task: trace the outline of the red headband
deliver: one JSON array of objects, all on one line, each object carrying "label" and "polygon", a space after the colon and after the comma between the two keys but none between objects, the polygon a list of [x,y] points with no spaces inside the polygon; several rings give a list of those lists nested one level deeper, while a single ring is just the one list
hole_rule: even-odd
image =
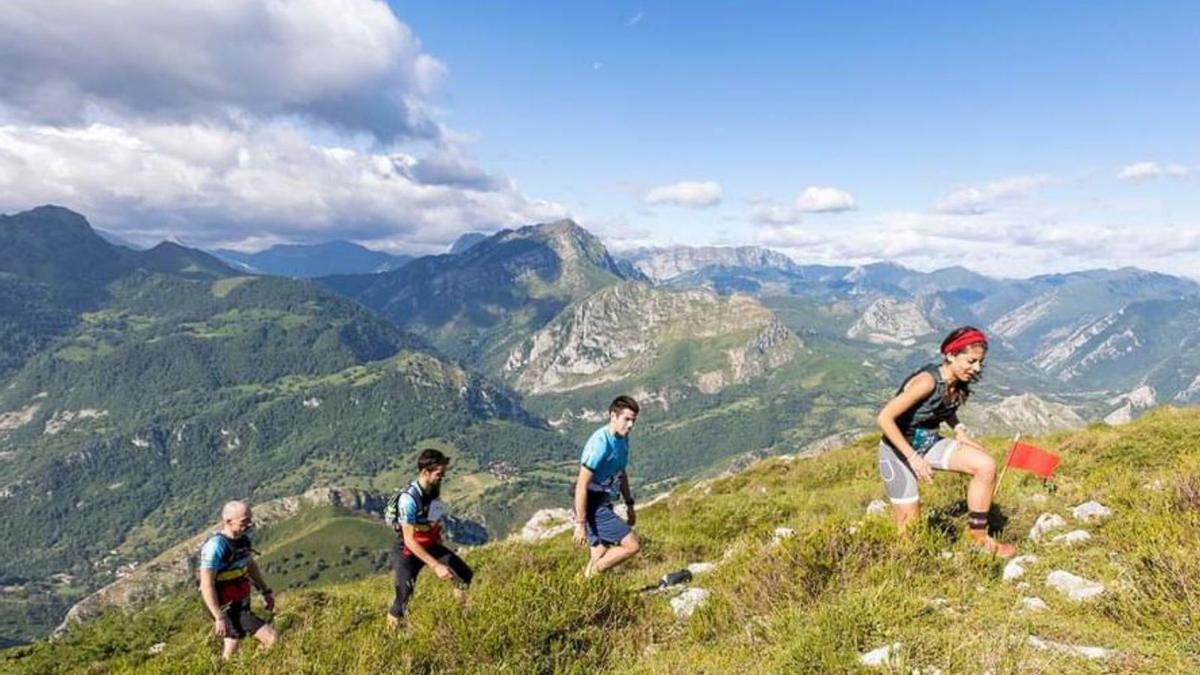
[{"label": "red headband", "polygon": [[975,330],[969,330],[960,335],[945,345],[942,350],[943,354],[948,355],[952,355],[957,353],[970,346],[981,343],[986,350],[988,343],[987,338],[981,331]]}]

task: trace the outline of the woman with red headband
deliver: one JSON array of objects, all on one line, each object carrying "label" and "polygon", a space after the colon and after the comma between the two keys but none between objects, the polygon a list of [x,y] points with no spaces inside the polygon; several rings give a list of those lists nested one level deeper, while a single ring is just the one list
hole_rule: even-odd
[{"label": "woman with red headband", "polygon": [[[969,534],[975,544],[1004,558],[1014,554],[1013,546],[996,542],[987,534],[987,520],[996,472],[995,462],[985,449],[969,437],[965,426],[958,421],[957,410],[970,396],[970,385],[980,377],[988,346],[984,332],[966,325],[951,332],[941,344],[942,362],[928,365],[908,377],[876,418],[884,436],[879,447],[879,464],[887,495],[893,505],[896,522],[902,531],[918,516],[920,511],[918,481],[932,482],[934,469],[964,473],[971,476],[967,494]],[[939,436],[939,428],[944,421],[953,428],[956,436],[952,439]]]}]

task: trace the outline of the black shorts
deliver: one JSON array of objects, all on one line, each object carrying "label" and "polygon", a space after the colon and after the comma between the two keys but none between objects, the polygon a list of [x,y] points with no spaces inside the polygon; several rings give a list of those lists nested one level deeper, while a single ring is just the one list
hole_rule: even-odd
[{"label": "black shorts", "polygon": [[232,602],[223,607],[221,611],[232,630],[228,637],[234,639],[241,639],[253,635],[267,623],[252,612],[250,605],[250,598]]},{"label": "black shorts", "polygon": [[[391,560],[394,575],[395,595],[390,612],[392,616],[400,617],[404,615],[408,601],[412,593],[418,574],[425,565],[417,556],[405,553],[403,543],[398,540],[393,545]],[[457,584],[462,587],[469,586],[473,577],[473,570],[451,550],[440,544],[436,544],[425,547],[428,553],[451,570]]]}]

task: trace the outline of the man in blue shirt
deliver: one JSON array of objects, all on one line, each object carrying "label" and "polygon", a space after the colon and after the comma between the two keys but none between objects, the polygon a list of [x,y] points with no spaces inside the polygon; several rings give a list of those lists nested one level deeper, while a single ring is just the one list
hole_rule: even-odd
[{"label": "man in blue shirt", "polygon": [[[574,491],[575,541],[590,546],[590,557],[584,576],[590,576],[601,573],[617,565],[638,552],[641,544],[632,529],[636,522],[634,503],[626,471],[628,460],[628,437],[637,418],[639,407],[633,397],[619,395],[609,406],[609,422],[594,432],[585,445],[581,458],[581,464]],[[612,509],[611,496],[617,492],[621,494],[627,509],[627,522],[621,520]]]},{"label": "man in blue shirt", "polygon": [[267,586],[255,560],[248,534],[253,526],[252,512],[248,505],[239,501],[231,501],[222,508],[222,529],[211,536],[200,548],[199,583],[203,601],[214,622],[214,632],[223,639],[223,659],[230,658],[247,635],[253,635],[267,649],[277,642],[277,635],[273,628],[252,612],[250,605],[251,587],[257,588],[263,596],[267,611],[274,610],[274,594]]}]

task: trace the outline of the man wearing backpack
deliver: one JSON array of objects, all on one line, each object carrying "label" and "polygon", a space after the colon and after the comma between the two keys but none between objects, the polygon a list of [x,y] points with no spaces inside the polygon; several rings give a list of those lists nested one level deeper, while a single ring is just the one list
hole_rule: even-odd
[{"label": "man wearing backpack", "polygon": [[418,574],[423,567],[429,566],[441,581],[454,581],[461,586],[469,586],[474,571],[451,550],[441,543],[441,521],[445,513],[444,504],[439,500],[440,486],[449,466],[449,458],[436,449],[423,449],[417,460],[418,478],[390,499],[385,510],[385,519],[400,536],[394,541],[391,560],[394,573],[395,597],[388,614],[388,628],[394,630],[399,627]]},{"label": "man wearing backpack", "polygon": [[273,611],[275,603],[273,592],[267,585],[253,556],[255,554],[248,535],[253,526],[251,508],[243,502],[231,501],[222,508],[222,529],[209,537],[201,547],[199,565],[199,586],[204,603],[214,622],[214,632],[223,639],[222,659],[230,658],[247,635],[252,635],[267,649],[277,642],[277,634],[271,626],[250,611],[251,585],[263,595],[267,611]]}]

